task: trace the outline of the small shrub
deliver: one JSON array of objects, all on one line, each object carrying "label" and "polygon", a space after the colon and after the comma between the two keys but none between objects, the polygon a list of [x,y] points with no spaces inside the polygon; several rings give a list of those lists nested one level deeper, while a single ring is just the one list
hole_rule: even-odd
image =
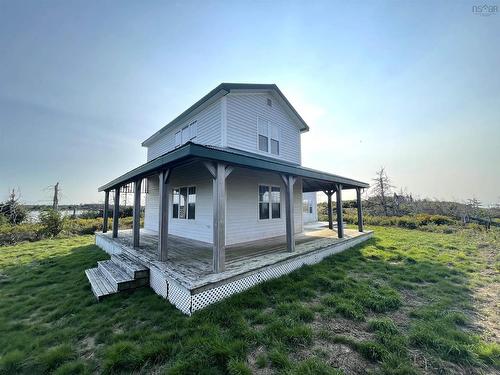
[{"label": "small shrub", "polygon": [[65,219],[64,218],[59,211],[51,209],[40,212],[39,219],[41,225],[40,232],[42,236],[53,237],[57,236],[63,229]]},{"label": "small shrub", "polygon": [[41,237],[40,231],[41,227],[41,224],[24,223],[17,225],[11,225],[9,224],[0,226],[0,246],[8,245],[17,243],[23,241],[38,241]]},{"label": "small shrub", "polygon": [[99,211],[95,210],[86,210],[88,211],[83,211],[82,213],[78,215],[78,218],[83,219],[96,219],[100,217],[101,217],[101,215]]}]

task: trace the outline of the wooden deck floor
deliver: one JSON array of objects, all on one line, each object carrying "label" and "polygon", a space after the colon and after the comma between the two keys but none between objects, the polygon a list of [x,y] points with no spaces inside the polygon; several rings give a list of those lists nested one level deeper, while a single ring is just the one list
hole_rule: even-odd
[{"label": "wooden deck floor", "polygon": [[145,263],[153,264],[168,275],[174,278],[187,287],[192,288],[198,288],[204,285],[218,282],[252,270],[344,241],[357,237],[364,234],[355,230],[345,229],[345,238],[341,240],[337,238],[337,232],[317,223],[313,225],[305,226],[303,233],[296,236],[296,250],[293,254],[286,251],[286,236],[275,237],[226,247],[226,270],[218,274],[212,273],[212,245],[198,241],[170,235],[168,242],[168,259],[165,263],[157,261],[158,234],[141,229],[139,250],[132,247],[132,230],[119,230],[118,238],[112,239],[112,233],[98,234],[118,243],[128,252]]}]

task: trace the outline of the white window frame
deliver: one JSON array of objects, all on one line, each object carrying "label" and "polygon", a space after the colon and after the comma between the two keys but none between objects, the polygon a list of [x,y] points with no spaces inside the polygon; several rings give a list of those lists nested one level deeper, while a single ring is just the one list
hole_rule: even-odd
[{"label": "white window frame", "polygon": [[[261,116],[258,116],[257,119],[257,145],[256,145],[258,152],[268,155],[279,156],[281,155],[281,129],[276,125],[275,125],[268,120]],[[262,135],[267,137],[267,151],[261,150],[260,147],[260,141],[259,136]],[[267,123],[267,134],[261,133],[259,125],[261,121]],[[278,145],[278,154],[272,153],[272,140],[277,141]],[[276,134],[276,138],[272,136],[274,131]]]},{"label": "white window frame", "polygon": [[[283,187],[279,185],[275,184],[263,183],[257,183],[257,217],[258,221],[280,220],[283,216],[283,201],[282,197]],[[264,186],[269,188],[269,218],[260,219],[260,186]],[[280,196],[280,201],[279,199],[280,207],[280,217],[272,217],[272,188],[279,188]]]},{"label": "white window frame", "polygon": [[[189,189],[191,188],[195,188],[196,193],[195,194],[197,197],[198,193],[198,189],[197,185],[184,185],[182,186],[176,186],[171,188],[171,199],[172,215],[170,218],[173,220],[177,220],[189,222],[196,222],[197,218],[196,217],[197,216],[196,211],[197,198],[196,197],[195,205],[195,218],[189,218],[189,211],[188,207],[189,203]],[[186,218],[181,218],[179,217],[180,203],[180,189],[182,188],[186,188],[187,190],[186,205]],[[177,216],[175,219],[174,214],[174,193],[175,189],[179,191],[179,202],[177,210]]]}]

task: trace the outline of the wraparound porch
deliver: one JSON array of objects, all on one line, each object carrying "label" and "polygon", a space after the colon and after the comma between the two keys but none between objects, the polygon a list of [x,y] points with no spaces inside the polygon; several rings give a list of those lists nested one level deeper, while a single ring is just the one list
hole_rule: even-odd
[{"label": "wraparound porch", "polygon": [[212,267],[212,244],[176,236],[168,235],[169,256],[166,261],[158,261],[157,253],[158,245],[158,234],[141,228],[140,243],[139,248],[133,246],[133,230],[119,230],[119,236],[114,239],[110,233],[96,233],[97,241],[102,248],[110,253],[122,251],[127,253],[148,267],[154,266],[177,281],[183,286],[189,289],[197,289],[224,280],[253,271],[259,268],[309,253],[316,250],[343,243],[350,244],[351,240],[370,234],[372,232],[361,232],[351,229],[345,229],[344,238],[339,239],[336,230],[330,230],[327,223],[317,223],[304,226],[304,232],[296,235],[296,248],[294,253],[287,251],[286,235],[237,244],[226,247],[226,267],[224,272],[214,273]]},{"label": "wraparound porch", "polygon": [[[296,236],[296,250],[292,253],[287,250],[286,236],[282,236],[235,245],[227,247],[226,269],[222,272],[214,273],[212,267],[212,245],[176,236],[169,236],[169,258],[165,261],[156,260],[158,235],[147,231],[142,232],[141,248],[134,248],[132,230],[120,231],[120,237],[114,238],[110,234],[96,233],[96,243],[111,255],[111,265],[115,262],[127,268],[127,262],[132,262],[132,267],[149,272],[149,285],[159,295],[167,299],[181,311],[189,315],[198,310],[267,280],[289,273],[307,264],[314,264],[331,255],[338,253],[369,239],[373,235],[371,231],[360,232],[345,228],[345,236],[339,240],[336,231],[328,230],[328,225],[308,226],[304,232]],[[99,267],[106,271],[106,265],[100,263]],[[125,282],[132,282],[129,277]]]}]

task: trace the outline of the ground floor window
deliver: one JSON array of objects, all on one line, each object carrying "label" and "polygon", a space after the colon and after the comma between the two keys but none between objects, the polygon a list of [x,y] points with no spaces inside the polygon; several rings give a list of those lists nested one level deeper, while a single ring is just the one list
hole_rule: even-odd
[{"label": "ground floor window", "polygon": [[184,219],[195,219],[196,193],[196,189],[195,185],[190,187],[181,187],[173,189],[172,200],[172,206],[173,210],[172,215],[173,218]]},{"label": "ground floor window", "polygon": [[308,199],[304,199],[303,202],[303,212],[308,214],[312,214],[313,210],[312,201]]},{"label": "ground floor window", "polygon": [[259,185],[259,219],[276,219],[281,217],[281,206],[280,187],[274,186],[263,185]]}]

